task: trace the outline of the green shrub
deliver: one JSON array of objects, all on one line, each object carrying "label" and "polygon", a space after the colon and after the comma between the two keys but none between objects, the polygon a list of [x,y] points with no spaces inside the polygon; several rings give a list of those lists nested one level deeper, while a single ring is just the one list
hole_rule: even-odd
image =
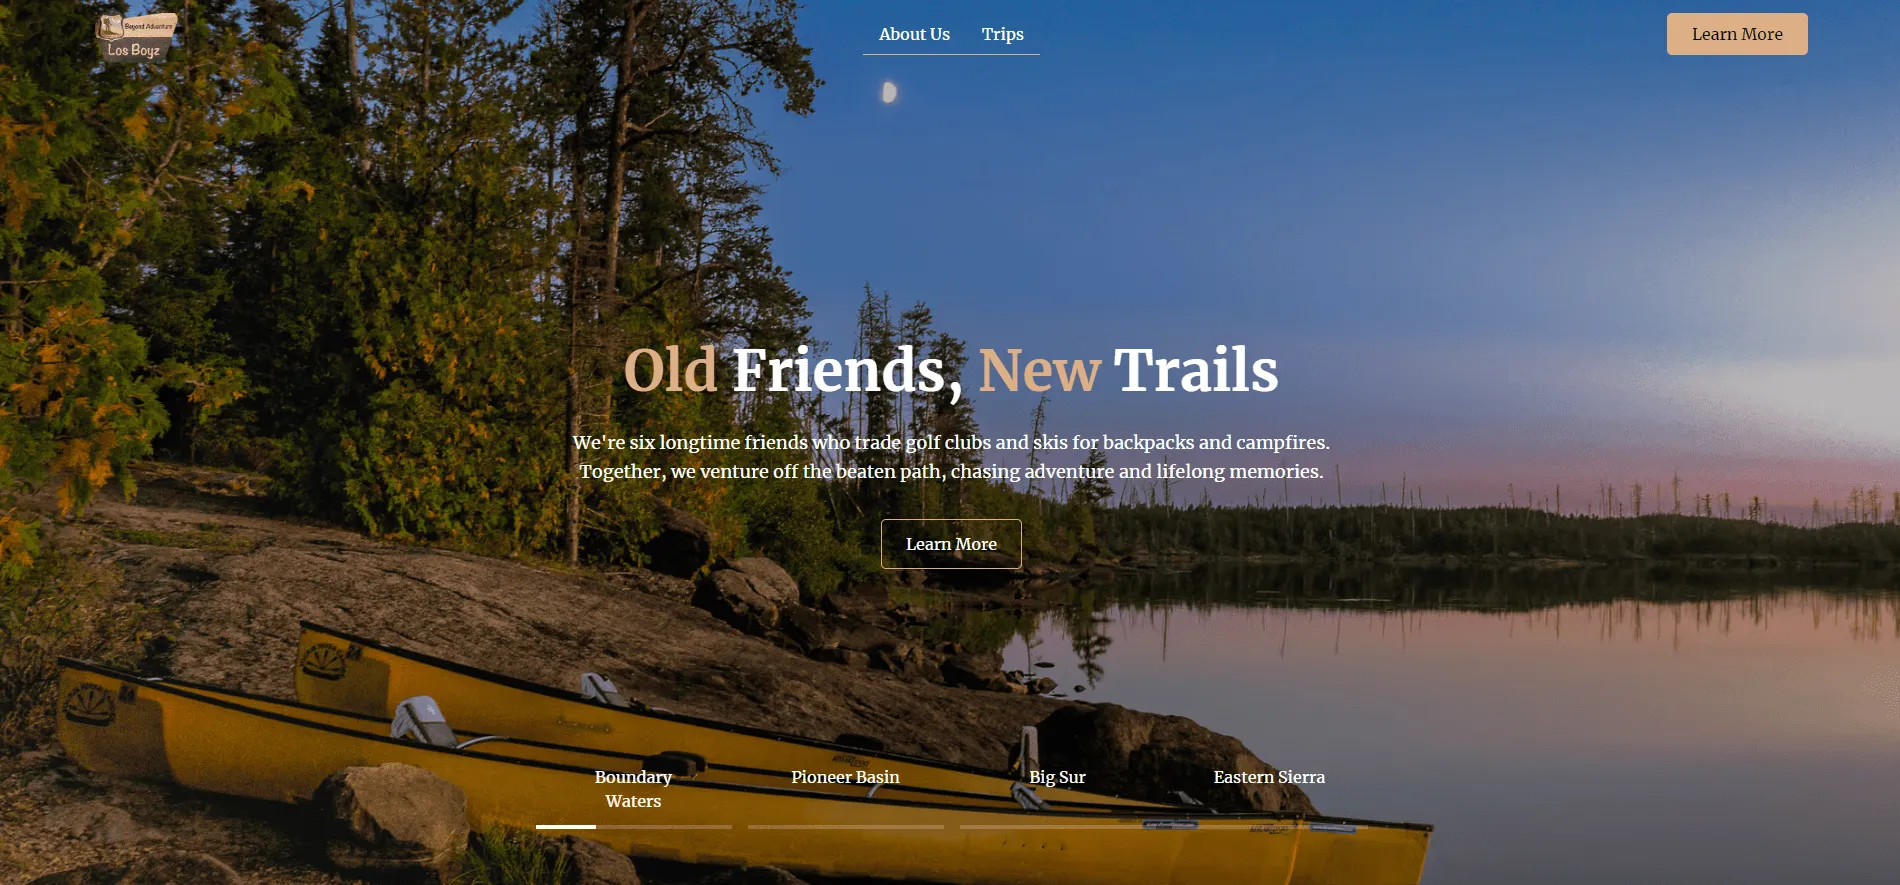
[{"label": "green shrub", "polygon": [[565,885],[569,875],[567,857],[555,841],[529,831],[495,825],[471,835],[469,848],[462,854],[454,885]]},{"label": "green shrub", "polygon": [[145,637],[140,631],[141,607],[119,600],[120,574],[114,569],[55,552],[42,556],[23,577],[0,584],[0,754],[13,754],[39,745],[52,734],[57,686],[57,659],[63,655],[131,669],[139,663]]},{"label": "green shrub", "polygon": [[776,560],[812,595],[820,597],[878,572],[875,562],[838,537],[818,482],[799,480],[737,484],[732,501],[744,518],[746,550]]},{"label": "green shrub", "polygon": [[214,524],[206,524],[194,530],[173,531],[138,529],[108,529],[104,532],[108,537],[121,543],[208,550],[213,552],[239,554],[252,552],[259,546],[257,542],[231,533],[227,528]]}]

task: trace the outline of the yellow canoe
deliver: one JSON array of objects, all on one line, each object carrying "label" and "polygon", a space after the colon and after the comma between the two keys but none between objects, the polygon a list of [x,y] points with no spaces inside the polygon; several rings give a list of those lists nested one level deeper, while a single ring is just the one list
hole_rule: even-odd
[{"label": "yellow canoe", "polygon": [[[798,784],[789,771],[778,771],[688,759],[701,781],[775,788],[791,788],[844,796],[879,796],[887,798],[908,798],[977,808],[1018,809],[1023,805],[1013,797],[950,791],[871,781],[864,784],[819,782]],[[139,678],[139,684],[162,684],[172,691],[231,706],[373,736],[391,735],[391,721],[377,717],[330,709],[171,678]],[[454,729],[448,739],[462,746],[480,745],[483,753],[514,760],[553,763],[573,767],[614,772],[647,770],[654,767],[651,756],[579,748]],[[1116,810],[1119,806],[1044,800],[1052,809]]]},{"label": "yellow canoe", "polygon": [[[367,715],[384,722],[404,699],[417,695],[433,696],[456,726],[576,748],[625,753],[689,750],[711,760],[771,770],[846,771],[873,768],[898,774],[905,786],[946,798],[976,795],[1005,799],[1016,780],[1011,774],[844,745],[633,706],[616,708],[569,692],[485,671],[304,621],[296,674],[297,697],[305,703]],[[1314,820],[1304,833],[1300,861],[1290,883],[1297,885],[1416,885],[1421,876],[1431,831],[1429,825],[1343,820]],[[1038,787],[1036,793],[1057,808],[1084,809],[1101,804],[1155,812],[1178,808],[1085,791]]]},{"label": "yellow canoe", "polygon": [[[1010,773],[885,752],[656,710],[645,706],[614,707],[565,691],[463,665],[304,622],[296,671],[296,696],[301,703],[388,719],[406,697],[430,695],[457,728],[581,748],[640,754],[684,749],[712,761],[767,769],[841,773],[869,770],[894,773],[905,786],[1007,797],[1017,780]],[[1107,804],[1148,809],[1176,807],[1081,790],[1038,786],[1037,793],[1048,801]]]},{"label": "yellow canoe", "polygon": [[[1296,881],[1293,868],[1304,842],[1355,822],[1277,814],[1226,815],[1170,809],[1144,816],[1132,808],[1097,811],[982,809],[939,802],[758,786],[702,778],[675,778],[669,785],[599,784],[598,768],[498,755],[486,743],[459,750],[380,736],[329,712],[303,718],[80,662],[61,661],[59,735],[69,757],[91,770],[114,775],[164,779],[195,789],[289,803],[308,799],[327,775],[344,767],[398,762],[423,767],[465,790],[472,826],[565,827],[635,856],[710,863],[769,864],[804,873],[933,881],[966,885],[1278,885]],[[608,797],[656,800],[658,807],[615,807]],[[1421,847],[1427,832],[1412,830]]]}]

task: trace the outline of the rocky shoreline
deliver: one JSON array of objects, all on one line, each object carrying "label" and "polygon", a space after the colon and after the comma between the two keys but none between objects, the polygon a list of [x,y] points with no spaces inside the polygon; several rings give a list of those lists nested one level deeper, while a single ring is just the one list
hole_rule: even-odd
[{"label": "rocky shoreline", "polygon": [[[630,697],[685,713],[828,739],[867,736],[892,751],[991,768],[1004,767],[1022,725],[1042,726],[1044,760],[1091,771],[1105,788],[1138,798],[1169,799],[1174,790],[1205,783],[1196,798],[1221,808],[1313,810],[1297,785],[1212,786],[1210,771],[1274,771],[1237,741],[1183,719],[1052,698],[1054,679],[1002,670],[999,656],[924,637],[951,607],[1041,606],[1023,584],[987,591],[922,587],[913,572],[815,599],[768,559],[721,561],[694,581],[643,570],[600,577],[535,564],[369,540],[356,533],[264,515],[245,494],[195,481],[148,481],[137,503],[100,500],[61,540],[122,573],[122,593],[146,609],[144,671],[287,698],[301,619],[542,683],[567,687],[585,670],[606,674]],[[197,854],[251,883],[346,883],[312,834],[312,809],[209,796],[165,785],[115,781],[78,770],[53,745],[0,762],[0,882],[31,882],[75,868],[89,869],[44,883],[230,881]],[[756,881],[728,871],[641,863],[638,882]],[[1046,569],[1029,580],[1073,579],[1098,565]],[[757,881],[795,882],[788,874],[765,871]],[[161,862],[201,873],[152,873]],[[909,599],[927,588],[939,605]]]},{"label": "rocky shoreline", "polygon": [[[691,515],[666,507],[661,514],[662,531],[644,547],[655,571],[682,579],[696,579],[686,601],[736,629],[817,661],[861,669],[874,669],[949,687],[1008,693],[1066,697],[1057,679],[1023,670],[1005,670],[1000,654],[992,650],[973,650],[954,640],[924,640],[934,622],[955,619],[959,611],[1007,608],[1030,612],[1055,606],[1043,594],[1077,584],[1111,582],[1134,572],[1169,569],[1167,563],[1133,555],[1099,562],[1094,551],[1079,553],[1068,563],[1029,562],[1023,569],[1009,571],[900,569],[865,580],[818,597],[803,589],[782,567],[766,558],[710,559],[710,531]],[[917,591],[930,593],[934,606],[900,599]],[[970,560],[943,556],[943,560],[964,568]],[[637,572],[620,574],[632,578],[651,577]]]}]

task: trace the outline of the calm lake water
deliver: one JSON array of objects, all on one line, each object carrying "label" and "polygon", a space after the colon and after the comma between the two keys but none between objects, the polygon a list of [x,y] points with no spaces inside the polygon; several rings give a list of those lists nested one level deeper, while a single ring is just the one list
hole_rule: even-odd
[{"label": "calm lake water", "polygon": [[1144,579],[1083,594],[1074,610],[1042,619],[1033,650],[1020,638],[1005,651],[1011,669],[1040,658],[1064,687],[1096,681],[1080,698],[1187,716],[1240,739],[1273,766],[1326,776],[1308,791],[1324,813],[1436,824],[1424,881],[1436,885],[1767,883],[1900,883],[1900,600],[1889,577],[1660,577],[1623,569],[1548,573],[1370,571],[1351,575],[1255,567]]}]

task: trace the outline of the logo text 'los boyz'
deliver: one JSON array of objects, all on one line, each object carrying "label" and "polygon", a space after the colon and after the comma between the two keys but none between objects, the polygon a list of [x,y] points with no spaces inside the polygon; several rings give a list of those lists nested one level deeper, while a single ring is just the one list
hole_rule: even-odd
[{"label": "logo text 'los boyz'", "polygon": [[106,15],[100,17],[96,30],[97,41],[104,59],[109,62],[159,61],[163,59],[171,46],[178,15],[171,13],[157,13],[141,16],[128,16]]}]

